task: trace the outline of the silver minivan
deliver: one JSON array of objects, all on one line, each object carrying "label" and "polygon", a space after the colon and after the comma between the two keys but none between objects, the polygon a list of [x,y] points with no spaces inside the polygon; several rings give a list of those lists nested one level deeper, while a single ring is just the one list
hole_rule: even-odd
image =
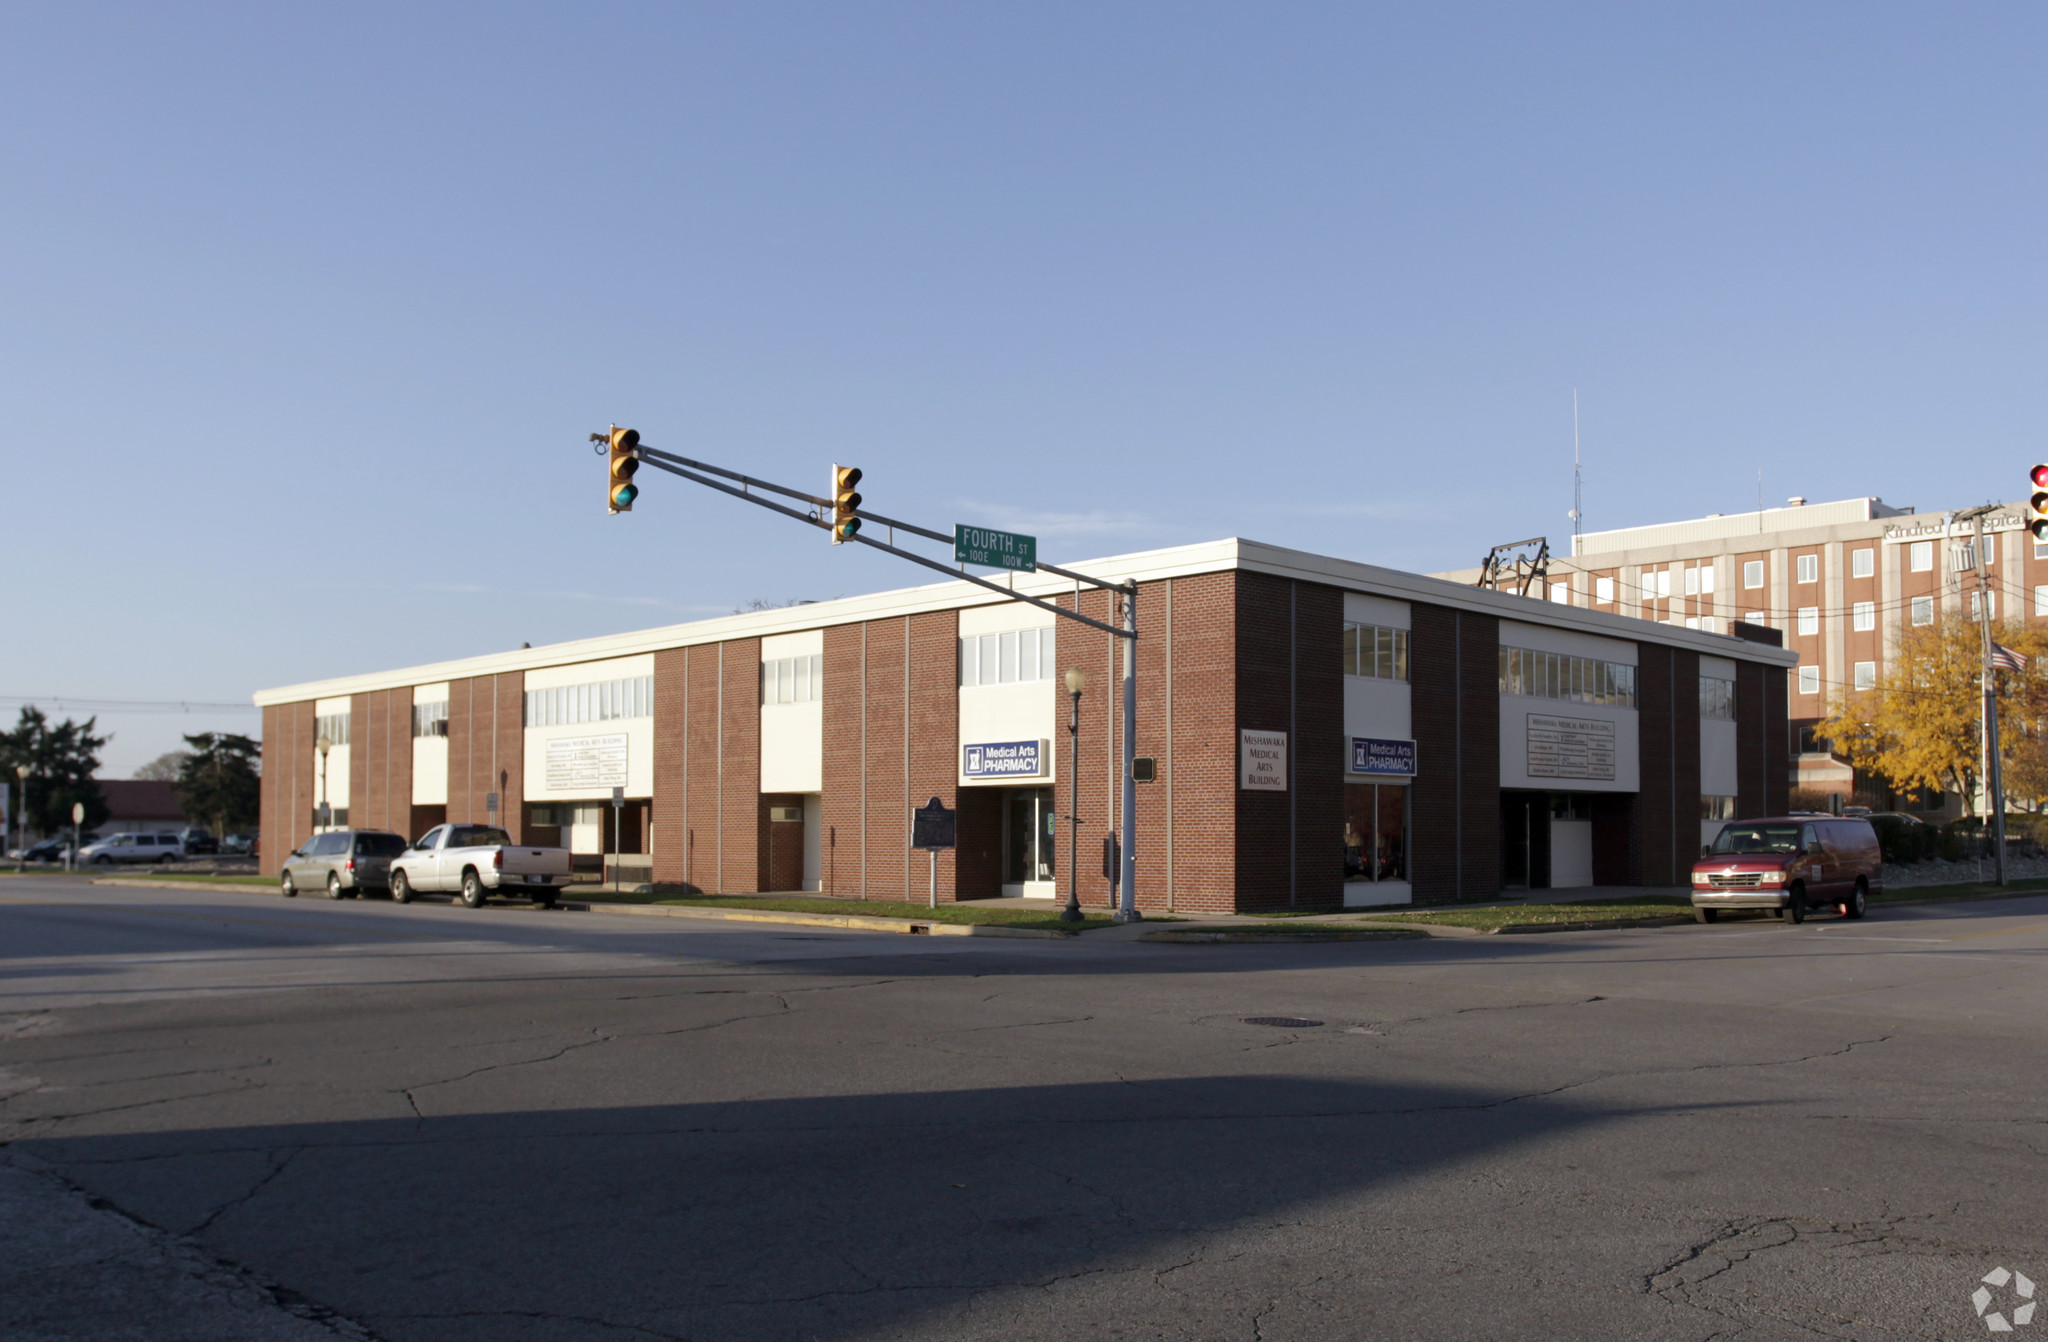
[{"label": "silver minivan", "polygon": [[101,866],[119,863],[166,863],[180,860],[185,856],[182,838],[178,834],[117,833],[81,846],[79,854],[82,863]]},{"label": "silver minivan", "polygon": [[285,859],[280,879],[280,894],[290,899],[302,890],[324,889],[330,899],[353,898],[365,890],[388,891],[390,860],[406,849],[403,837],[389,832],[341,830],[316,835]]}]

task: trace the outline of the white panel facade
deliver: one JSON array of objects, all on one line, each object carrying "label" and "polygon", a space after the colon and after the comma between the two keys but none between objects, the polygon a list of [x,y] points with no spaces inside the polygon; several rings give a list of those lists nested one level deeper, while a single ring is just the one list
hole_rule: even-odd
[{"label": "white panel facade", "polygon": [[1402,740],[1413,740],[1411,704],[1413,691],[1409,682],[1358,676],[1344,676],[1344,698],[1345,768],[1350,766],[1350,739],[1356,737]]},{"label": "white panel facade", "polygon": [[626,766],[624,786],[628,797],[651,797],[653,792],[653,717],[647,717],[528,728],[524,732],[524,798],[529,801],[609,800],[612,795],[612,784],[595,784],[549,788],[550,742],[580,739],[604,739],[624,737]]},{"label": "white panel facade", "polygon": [[630,678],[652,676],[655,671],[655,656],[649,654],[536,668],[525,671],[524,686],[527,691],[568,686],[598,683]]},{"label": "white panel facade", "polygon": [[[765,793],[822,793],[822,696],[806,702],[762,704],[760,710],[761,765],[761,791]],[[764,664],[797,657],[822,657],[824,648],[822,629],[764,637],[761,641],[761,658]]]},{"label": "white panel facade", "polygon": [[[446,805],[448,792],[448,774],[447,739],[441,736],[413,737],[412,743],[413,765],[412,805]],[[451,690],[447,681],[416,686],[411,698],[415,706],[435,703],[446,704]]]},{"label": "white panel facade", "polygon": [[1700,726],[1701,793],[1708,796],[1733,796],[1738,794],[1736,757],[1737,741],[1737,724],[1730,719],[1702,719]]},{"label": "white panel facade", "polygon": [[[1589,792],[1634,792],[1640,789],[1638,716],[1636,710],[1573,701],[1502,694],[1500,698],[1500,786],[1505,789]],[[1578,720],[1611,725],[1614,778],[1561,777],[1530,774],[1528,743],[1532,716],[1555,719]],[[1610,739],[1606,732],[1595,729],[1601,741]]]},{"label": "white panel facade", "polygon": [[1409,603],[1353,592],[1345,592],[1343,620],[1352,623],[1362,623],[1406,630],[1412,628]]},{"label": "white panel facade", "polygon": [[1617,664],[1633,666],[1638,664],[1637,645],[1634,641],[1608,638],[1555,627],[1535,625],[1503,619],[1499,626],[1499,644],[1505,648],[1515,647],[1595,659]]},{"label": "white panel facade", "polygon": [[[1009,786],[1045,784],[1053,780],[1064,739],[1064,718],[1059,711],[1067,699],[1062,683],[1056,679],[1012,684],[966,687],[958,689],[960,736],[956,746],[956,766],[960,747],[968,744],[1036,740],[1047,740],[1044,772],[1036,777],[959,779],[964,786]],[[1085,693],[1099,693],[1100,677],[1094,677]]]}]

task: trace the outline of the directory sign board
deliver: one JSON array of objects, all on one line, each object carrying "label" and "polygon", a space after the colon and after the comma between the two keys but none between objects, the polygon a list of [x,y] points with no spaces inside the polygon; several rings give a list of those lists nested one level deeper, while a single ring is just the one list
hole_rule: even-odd
[{"label": "directory sign board", "polygon": [[1040,778],[1045,776],[1049,753],[1046,739],[963,744],[962,775],[968,778]]},{"label": "directory sign board", "polygon": [[957,812],[945,807],[940,798],[934,796],[923,806],[912,809],[913,825],[912,847],[933,851],[953,849],[956,845],[957,831]]},{"label": "directory sign board", "polygon": [[1415,740],[1367,738],[1351,738],[1352,755],[1349,773],[1364,775],[1413,776],[1416,772],[1416,745]]},{"label": "directory sign board", "polygon": [[545,789],[552,791],[582,791],[626,785],[627,779],[627,734],[615,734],[559,738],[547,742]]},{"label": "directory sign board", "polygon": [[1616,733],[1613,721],[1532,713],[1527,715],[1527,773],[1532,777],[1605,781],[1613,781],[1616,776]]}]

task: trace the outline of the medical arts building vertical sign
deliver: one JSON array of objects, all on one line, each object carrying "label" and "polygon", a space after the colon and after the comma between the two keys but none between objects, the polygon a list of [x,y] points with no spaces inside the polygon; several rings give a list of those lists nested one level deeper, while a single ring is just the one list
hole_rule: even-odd
[{"label": "medical arts building vertical sign", "polygon": [[1241,790],[1285,792],[1287,788],[1287,733],[1240,729],[1240,786]]}]

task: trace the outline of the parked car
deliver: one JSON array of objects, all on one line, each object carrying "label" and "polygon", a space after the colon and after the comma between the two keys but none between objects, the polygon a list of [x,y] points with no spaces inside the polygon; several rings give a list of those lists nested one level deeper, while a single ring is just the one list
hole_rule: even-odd
[{"label": "parked car", "polygon": [[188,856],[217,854],[220,850],[218,842],[208,830],[200,827],[191,827],[183,831],[181,836],[184,854]]},{"label": "parked car", "polygon": [[78,857],[82,863],[102,866],[120,863],[170,863],[181,859],[184,854],[183,842],[178,834],[117,833],[81,846]]},{"label": "parked car", "polygon": [[295,897],[301,890],[324,889],[330,899],[353,898],[365,891],[388,891],[390,860],[405,849],[404,837],[390,832],[346,830],[318,834],[285,859],[280,878],[280,893],[287,898]]},{"label": "parked car", "polygon": [[69,836],[46,839],[9,853],[10,858],[23,861],[42,862],[62,862],[71,850],[72,844]]},{"label": "parked car", "polygon": [[391,864],[390,882],[393,900],[406,903],[416,892],[455,891],[467,907],[480,907],[491,893],[524,895],[543,907],[553,907],[559,888],[571,881],[571,855],[566,849],[514,844],[504,829],[489,825],[449,824],[436,827],[404,850]]},{"label": "parked car", "polygon": [[1869,896],[1882,892],[1882,860],[1877,836],[1868,819],[1819,817],[1791,816],[1730,822],[1693,867],[1691,901],[1698,922],[1712,923],[1724,909],[1765,908],[1797,924],[1811,911],[1832,906],[1848,919],[1863,917]]},{"label": "parked car", "polygon": [[219,850],[222,855],[254,855],[256,840],[255,834],[238,834],[226,835],[220,842]]}]

